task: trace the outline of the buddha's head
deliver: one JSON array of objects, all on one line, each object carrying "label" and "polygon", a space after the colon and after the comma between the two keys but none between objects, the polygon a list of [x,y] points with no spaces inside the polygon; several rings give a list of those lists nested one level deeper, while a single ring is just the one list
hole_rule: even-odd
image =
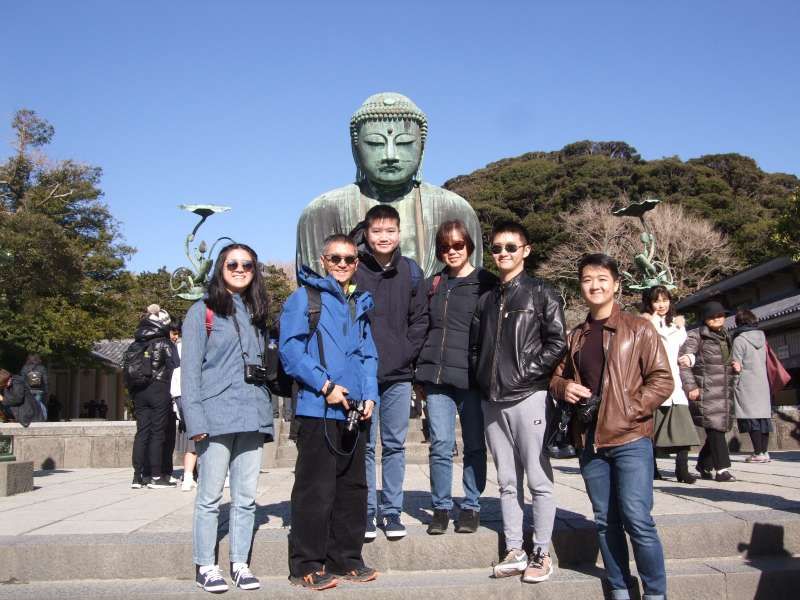
[{"label": "buddha's head", "polygon": [[369,97],[353,115],[350,122],[350,131],[353,154],[357,167],[357,183],[366,180],[378,188],[389,189],[402,187],[413,181],[420,182],[421,165],[427,133],[427,117],[407,96],[391,92],[383,92]]}]

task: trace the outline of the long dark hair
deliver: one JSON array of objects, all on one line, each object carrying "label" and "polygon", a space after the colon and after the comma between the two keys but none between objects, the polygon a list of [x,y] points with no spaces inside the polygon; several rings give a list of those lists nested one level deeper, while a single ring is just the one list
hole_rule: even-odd
[{"label": "long dark hair", "polygon": [[676,315],[675,301],[668,288],[662,285],[656,285],[643,291],[642,302],[642,311],[651,314],[655,314],[653,308],[653,303],[663,296],[670,301],[669,309],[665,318],[665,321],[668,326],[671,325]]},{"label": "long dark hair", "polygon": [[205,302],[215,313],[224,316],[232,316],[234,309],[233,300],[225,285],[223,272],[229,251],[240,249],[249,253],[253,264],[253,278],[249,286],[241,295],[244,302],[251,316],[252,321],[258,328],[266,328],[268,319],[268,297],[264,280],[260,270],[256,252],[247,245],[239,243],[232,243],[221,249],[215,263]]}]

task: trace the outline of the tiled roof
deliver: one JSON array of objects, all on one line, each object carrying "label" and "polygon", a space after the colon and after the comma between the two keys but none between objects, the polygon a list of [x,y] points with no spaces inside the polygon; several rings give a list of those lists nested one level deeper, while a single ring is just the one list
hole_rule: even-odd
[{"label": "tiled roof", "polygon": [[96,342],[91,353],[93,357],[111,366],[118,368],[122,368],[123,355],[128,346],[133,342],[133,338],[120,339],[104,340]]},{"label": "tiled roof", "polygon": [[[760,323],[764,323],[772,319],[778,318],[796,312],[800,312],[800,294],[796,294],[785,298],[756,307],[750,307],[750,309],[758,318]],[[726,319],[725,327],[729,329],[735,328],[735,319],[733,315]]]}]

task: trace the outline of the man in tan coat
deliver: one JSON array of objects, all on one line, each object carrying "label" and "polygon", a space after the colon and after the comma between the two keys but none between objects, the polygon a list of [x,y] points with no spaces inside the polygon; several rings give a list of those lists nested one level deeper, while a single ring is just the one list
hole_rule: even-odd
[{"label": "man in tan coat", "polygon": [[553,375],[550,388],[554,397],[573,405],[573,429],[577,437],[576,445],[581,448],[580,467],[594,512],[601,552],[613,600],[630,599],[628,588],[631,579],[625,530],[630,538],[638,571],[643,583],[645,600],[660,600],[666,597],[666,580],[663,551],[652,516],[653,447],[650,438],[653,432],[653,413],[672,393],[674,385],[667,354],[654,327],[648,320],[622,311],[614,299],[620,285],[618,265],[614,259],[604,254],[592,254],[583,258],[577,266],[582,295],[590,310],[587,320],[568,335],[568,351]]}]

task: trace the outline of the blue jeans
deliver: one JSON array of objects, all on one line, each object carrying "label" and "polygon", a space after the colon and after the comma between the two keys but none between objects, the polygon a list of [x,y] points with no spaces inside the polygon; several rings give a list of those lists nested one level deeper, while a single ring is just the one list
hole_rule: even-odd
[{"label": "blue jeans", "polygon": [[624,532],[628,533],[634,553],[634,557],[644,590],[644,600],[658,600],[666,597],[666,580],[663,550],[651,513],[653,504],[653,451],[650,439],[644,438],[619,446],[593,450],[593,431],[587,437],[587,445],[580,456],[580,467],[594,513],[601,553],[613,600],[625,600],[629,598],[628,583],[630,579],[629,554]]},{"label": "blue jeans", "polygon": [[367,512],[368,518],[376,516],[378,507],[376,485],[375,450],[379,421],[382,450],[381,464],[382,468],[382,498],[380,511],[383,516],[401,514],[403,502],[403,486],[405,470],[405,444],[410,415],[411,382],[399,382],[380,387],[380,404],[373,413],[365,456],[368,495]]},{"label": "blue jeans", "polygon": [[480,511],[479,497],[485,488],[487,458],[483,416],[480,393],[475,390],[465,390],[446,385],[427,384],[425,388],[430,434],[430,450],[429,459],[431,483],[432,508],[449,510],[453,508],[452,492],[453,451],[455,440],[455,418],[458,411],[461,423],[463,447],[463,474],[462,481],[465,497],[459,508]]},{"label": "blue jeans", "polygon": [[195,564],[202,566],[215,565],[215,549],[217,537],[219,508],[226,476],[230,469],[230,484],[231,504],[229,522],[229,562],[247,562],[252,542],[256,507],[255,502],[265,434],[257,432],[245,432],[215,436],[196,442],[198,458],[198,486],[196,496],[193,523],[193,559]]}]

